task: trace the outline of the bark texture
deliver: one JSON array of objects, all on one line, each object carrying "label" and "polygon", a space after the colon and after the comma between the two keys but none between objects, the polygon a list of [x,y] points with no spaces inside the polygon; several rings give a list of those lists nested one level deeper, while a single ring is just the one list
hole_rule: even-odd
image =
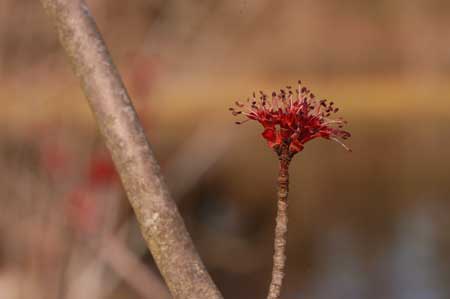
[{"label": "bark texture", "polygon": [[283,148],[279,156],[279,161],[278,192],[276,226],[275,230],[273,263],[272,278],[267,299],[278,299],[280,296],[282,284],[285,273],[286,254],[287,230],[288,219],[287,210],[288,206],[289,176],[288,170],[291,158],[288,152],[288,149]]},{"label": "bark texture", "polygon": [[101,132],[113,158],[129,200],[136,214],[144,238],[174,298],[217,299],[222,297],[206,270],[194,246],[189,234],[174,202],[171,198],[160,174],[160,170],[145,136],[127,92],[115,67],[106,46],[86,5],[83,0],[40,0],[57,29],[61,43],[70,59],[76,75],[80,78],[84,92],[93,111]]}]

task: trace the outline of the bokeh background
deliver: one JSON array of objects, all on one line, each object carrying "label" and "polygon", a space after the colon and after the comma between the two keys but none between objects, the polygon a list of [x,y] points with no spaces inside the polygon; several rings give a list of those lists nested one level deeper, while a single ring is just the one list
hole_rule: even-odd
[{"label": "bokeh background", "polygon": [[[227,109],[237,99],[244,99],[260,89],[269,92],[296,83],[299,78],[320,97],[334,100],[349,123],[351,154],[327,140],[314,140],[294,159],[291,171],[287,276],[282,298],[344,299],[431,299],[450,298],[450,172],[450,81],[450,2],[443,0],[304,0],[300,1],[232,0],[88,0],[89,4],[131,95],[164,174],[208,269],[226,298],[264,298],[270,278],[276,190],[277,160],[260,136],[261,128],[256,124],[237,125]],[[37,0],[0,0],[0,298],[64,298],[167,298],[166,290],[138,232],[137,226],[84,98],[52,28]]]}]

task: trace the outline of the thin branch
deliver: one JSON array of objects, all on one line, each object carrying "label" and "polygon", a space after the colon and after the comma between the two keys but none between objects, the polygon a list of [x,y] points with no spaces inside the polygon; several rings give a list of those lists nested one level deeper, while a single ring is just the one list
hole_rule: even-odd
[{"label": "thin branch", "polygon": [[130,250],[129,250],[124,242],[114,235],[111,235],[106,237],[103,245],[98,252],[99,258],[105,262],[108,266],[130,286],[139,294],[141,298],[154,299],[165,299],[170,298],[169,293],[160,280],[151,270],[142,263],[138,256],[137,256]]},{"label": "thin branch", "polygon": [[218,299],[222,297],[206,270],[195,248],[188,232],[175,204],[170,195],[160,174],[160,170],[144,134],[131,101],[87,6],[83,0],[40,0],[57,29],[61,43],[70,59],[76,75],[80,78],[84,92],[89,102],[107,146],[111,153],[129,200],[136,214],[144,238],[174,298]]},{"label": "thin branch", "polygon": [[279,157],[280,164],[278,180],[278,192],[276,226],[275,230],[272,278],[267,299],[279,299],[283,280],[285,274],[286,252],[288,215],[287,213],[288,201],[289,177],[288,171],[291,158],[288,152],[287,147],[283,147],[282,151]]}]

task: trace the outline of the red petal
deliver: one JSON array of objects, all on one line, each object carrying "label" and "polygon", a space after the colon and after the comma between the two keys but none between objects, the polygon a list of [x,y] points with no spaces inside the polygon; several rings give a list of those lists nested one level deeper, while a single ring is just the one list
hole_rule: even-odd
[{"label": "red petal", "polygon": [[262,134],[263,137],[269,142],[275,142],[277,138],[276,137],[276,133],[274,129],[272,128],[266,128]]},{"label": "red petal", "polygon": [[272,148],[274,148],[280,146],[282,143],[282,137],[280,133],[279,132],[275,132],[276,135],[275,140],[276,141],[268,141],[268,145]]},{"label": "red petal", "polygon": [[299,152],[303,150],[304,147],[302,143],[297,140],[292,140],[292,141],[289,146],[289,151],[294,154]]}]

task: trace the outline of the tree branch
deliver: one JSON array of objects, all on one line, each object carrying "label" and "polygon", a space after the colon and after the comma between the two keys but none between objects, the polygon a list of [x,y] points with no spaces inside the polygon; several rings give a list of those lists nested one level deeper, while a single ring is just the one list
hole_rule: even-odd
[{"label": "tree branch", "polygon": [[286,254],[287,232],[288,216],[287,212],[288,202],[289,180],[289,166],[291,159],[288,148],[286,146],[282,146],[281,152],[279,156],[279,160],[280,164],[279,168],[277,202],[277,212],[275,233],[274,242],[273,268],[272,273],[272,278],[267,299],[279,299],[280,297],[282,284],[285,274]]},{"label": "tree branch", "polygon": [[92,109],[107,146],[111,153],[129,200],[136,214],[144,238],[174,298],[218,299],[222,297],[206,270],[194,246],[189,234],[174,202],[170,196],[160,174],[160,170],[144,134],[131,101],[87,6],[83,0],[40,0],[57,29],[61,43],[70,59],[76,75],[80,78],[84,92]]}]

